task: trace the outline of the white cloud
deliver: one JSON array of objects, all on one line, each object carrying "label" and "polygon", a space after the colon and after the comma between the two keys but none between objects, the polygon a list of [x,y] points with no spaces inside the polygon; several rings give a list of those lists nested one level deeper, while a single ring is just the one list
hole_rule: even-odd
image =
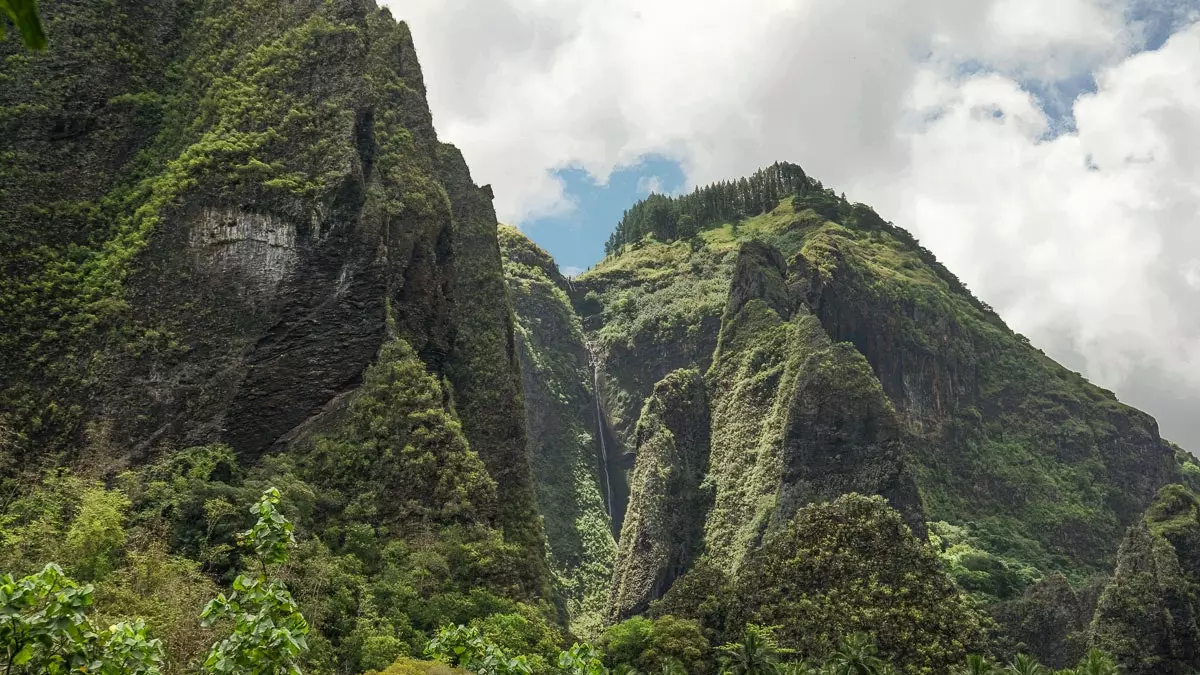
[{"label": "white cloud", "polygon": [[575,266],[565,266],[560,269],[562,274],[568,277],[573,277],[577,276],[582,273],[585,269]]},{"label": "white cloud", "polygon": [[[853,199],[872,203],[883,216],[912,231],[1014,326],[1051,353],[1160,416],[1167,430],[1200,449],[1200,422],[1178,400],[1200,407],[1200,311],[1195,307],[1200,231],[1200,35],[1193,0],[905,0],[656,0],[392,0],[388,3],[413,29],[439,134],[462,148],[478,182],[492,183],[501,218],[513,223],[572,207],[552,169],[575,165],[604,181],[613,169],[654,153],[680,160],[690,185],[743,175],[776,160],[792,161]],[[1176,33],[1159,51],[1135,54],[1151,25]],[[1051,137],[1065,127],[1046,112],[1074,110],[1071,133]],[[1169,19],[1125,19],[1161,7]],[[1097,91],[1072,101],[1093,74]]]},{"label": "white cloud", "polygon": [[636,189],[639,194],[663,193],[662,181],[660,177],[655,175],[647,177],[643,176],[638,179]]},{"label": "white cloud", "polygon": [[[1200,247],[1200,44],[1200,23],[1172,38],[1160,51],[1138,54],[1098,73],[1098,92],[1080,98],[1075,105],[1076,132],[1043,141],[1047,119],[1015,81],[991,74],[956,79],[927,69],[914,95],[921,115],[935,120],[905,133],[908,149],[907,168],[887,182],[861,181],[855,192],[918,236],[1018,329],[1035,336],[1050,336],[1083,356],[1087,372],[1103,382],[1119,383],[1138,369],[1152,368],[1175,372],[1200,391],[1200,322],[1194,298],[1178,274]],[[977,112],[999,110],[1001,117]]]}]

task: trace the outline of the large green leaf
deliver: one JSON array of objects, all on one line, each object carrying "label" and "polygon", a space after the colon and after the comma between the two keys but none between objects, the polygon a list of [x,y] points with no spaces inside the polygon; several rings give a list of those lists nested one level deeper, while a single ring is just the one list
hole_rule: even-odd
[{"label": "large green leaf", "polygon": [[[19,32],[26,47],[32,49],[41,50],[46,47],[47,39],[38,13],[36,0],[0,0],[0,9],[16,27]],[[0,38],[4,37],[4,23],[0,20]]]}]

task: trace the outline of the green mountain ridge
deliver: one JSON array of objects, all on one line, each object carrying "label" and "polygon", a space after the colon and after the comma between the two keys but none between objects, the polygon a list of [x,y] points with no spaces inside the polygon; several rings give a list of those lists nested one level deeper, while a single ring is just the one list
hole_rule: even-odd
[{"label": "green mountain ridge", "polygon": [[[295,546],[271,568],[307,622],[306,673],[447,673],[425,656],[485,675],[658,671],[716,673],[721,658],[830,660],[872,648],[903,673],[947,673],[974,652],[1006,660],[1029,651],[1056,668],[1074,667],[1089,646],[1108,651],[1131,673],[1183,673],[1200,666],[1199,464],[1159,436],[1155,420],[1054,362],[1013,331],[910,235],[784,162],[680,197],[652,196],[628,209],[596,267],[571,280],[518,229],[497,224],[490,186],[477,187],[459,150],[437,139],[409,29],[370,0],[166,0],[49,0],[40,4],[51,48],[40,54],[0,39],[0,538],[0,587],[16,589],[52,562],[89,589],[87,614],[98,627],[140,617],[166,648],[163,672],[203,672],[206,647],[237,633],[229,623],[198,624],[205,600],[267,566],[237,535],[257,524],[246,508],[278,487],[279,512],[294,528]],[[0,596],[0,675],[41,671],[8,628],[25,609]]]},{"label": "green mountain ridge", "polygon": [[[804,397],[790,382],[774,393],[750,383],[775,368],[783,378],[794,377],[799,360],[819,358],[813,339],[854,347],[845,357],[864,358],[871,371],[863,384],[881,388],[887,399],[874,420],[857,422],[875,434],[894,435],[907,473],[916,483],[923,520],[968,526],[983,548],[1042,569],[1084,574],[1108,566],[1125,527],[1139,517],[1159,486],[1179,479],[1174,448],[1160,439],[1152,419],[1058,365],[1011,331],[907,234],[883,221],[866,206],[848,204],[816,184],[760,215],[700,230],[689,239],[659,241],[652,232],[575,280],[585,321],[611,363],[612,392],[603,394],[626,444],[636,416],[633,402],[644,400],[661,370],[692,366],[707,372],[710,388],[726,386],[758,407],[733,417],[753,424],[773,409],[777,427],[735,431],[735,445],[761,433],[767,446],[787,445],[789,433],[777,428],[800,412],[786,397]],[[722,365],[747,329],[756,360],[750,369]],[[801,343],[778,347],[773,367],[762,360],[772,340],[786,339],[773,325],[792,324]],[[846,411],[829,411],[840,426],[865,404],[864,394]],[[828,440],[852,452],[859,444],[841,429]],[[721,442],[722,423],[714,419],[713,448]],[[764,497],[779,491],[777,478],[762,487]],[[725,404],[714,396],[714,414]]]}]

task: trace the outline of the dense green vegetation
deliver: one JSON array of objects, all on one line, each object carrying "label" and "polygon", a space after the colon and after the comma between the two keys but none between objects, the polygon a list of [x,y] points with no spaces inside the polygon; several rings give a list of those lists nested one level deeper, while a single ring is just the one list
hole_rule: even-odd
[{"label": "dense green vegetation", "polygon": [[[672,347],[688,356],[675,366],[708,368],[713,351],[694,353],[707,317],[719,316],[725,293],[709,297],[692,289],[705,284],[728,287],[733,275],[730,263],[710,267],[711,258],[730,260],[741,243],[760,240],[779,250],[787,273],[779,286],[806,297],[785,299],[785,306],[805,305],[821,321],[817,329],[837,341],[849,341],[864,357],[901,417],[909,465],[927,521],[945,523],[942,540],[973,590],[999,600],[1015,597],[1041,572],[1063,570],[1077,583],[1111,564],[1123,527],[1138,516],[1158,485],[1177,478],[1179,468],[1147,417],[1054,363],[1010,330],[908,235],[884,222],[865,206],[848,204],[822,191],[838,205],[832,211],[812,202],[814,193],[799,195],[767,213],[703,231],[691,239],[664,243],[650,236],[627,246],[576,280],[585,295],[579,310],[595,319],[597,340],[607,347],[611,388],[604,401],[621,416],[630,415],[623,400],[647,396],[652,384],[621,377],[627,371],[646,372]],[[739,444],[746,431],[732,433],[728,424],[756,423],[774,403],[770,397],[759,401],[759,413],[714,422],[714,444],[726,432]],[[718,373],[719,357],[709,386],[751,395],[753,382],[730,370]],[[752,359],[772,342],[764,335],[745,342]],[[650,332],[636,321],[662,316]],[[780,347],[778,357],[801,358],[796,351]],[[754,374],[774,384],[762,370]]]},{"label": "dense green vegetation", "polygon": [[111,488],[60,469],[45,474],[6,506],[0,519],[0,568],[24,575],[52,560],[95,587],[95,611],[102,617],[140,616],[165,641],[169,662],[182,669],[199,661],[208,631],[194,624],[216,579],[230,583],[248,599],[229,598],[229,602],[264,604],[260,586],[233,578],[254,561],[235,546],[237,528],[246,522],[236,504],[248,502],[267,485],[279,485],[287,514],[295,523],[298,548],[282,572],[309,627],[307,668],[319,672],[355,673],[389,664],[399,655],[420,653],[427,633],[445,624],[483,619],[533,624],[556,636],[547,606],[527,602],[531,580],[522,547],[507,541],[491,521],[497,517],[495,484],[465,441],[458,422],[443,409],[444,390],[401,339],[387,344],[342,416],[293,455],[275,457],[245,469],[226,445],[186,448],[140,468],[120,474]]},{"label": "dense green vegetation", "polygon": [[[557,651],[555,636],[524,621],[495,616],[474,624],[442,627],[424,643],[423,655],[481,675],[530,675],[538,671],[571,675],[638,672],[759,674],[764,673],[892,673],[896,665],[880,655],[873,639],[856,632],[821,648],[827,657],[819,660],[797,658],[808,650],[782,647],[776,636],[785,627],[747,624],[738,640],[713,647],[696,622],[667,615],[652,620],[637,617],[610,627],[594,646],[578,643],[547,661]],[[103,632],[94,630],[86,611],[92,602],[92,586],[78,587],[53,563],[39,573],[16,581],[6,574],[0,588],[6,622],[0,629],[0,645],[6,649],[5,673],[33,672],[160,673],[165,664],[161,640],[149,637],[145,620],[117,624]],[[296,545],[292,524],[279,513],[280,492],[270,487],[249,513],[258,517],[251,529],[238,535],[238,545],[251,553],[245,562],[258,570],[235,578],[232,593],[210,601],[199,618],[205,628],[229,617],[228,636],[213,645],[199,669],[204,673],[299,673],[298,660],[307,650],[308,624],[282,580],[267,578],[269,566],[285,564]],[[438,672],[435,665],[402,655],[382,673]],[[1093,650],[1074,673],[1093,675],[1116,672],[1107,658]],[[883,503],[853,497],[842,501],[843,507],[872,510],[887,519]],[[819,527],[815,532],[798,522],[794,532],[838,548]],[[1035,661],[1021,655],[1006,672],[1039,672]],[[998,672],[979,657],[969,657],[967,673]],[[859,525],[851,518],[835,518],[832,526],[854,533]],[[823,508],[809,512],[819,518],[835,511]],[[904,528],[896,518],[889,527]],[[791,596],[789,589],[773,589]]]},{"label": "dense green vegetation", "polygon": [[[909,234],[808,177],[797,165],[773,165],[737,181],[698,188],[690,196],[653,195],[627,210],[606,247],[607,258],[575,280],[514,228],[496,227],[490,187],[476,187],[457,149],[438,142],[408,28],[369,3],[181,0],[46,1],[54,49],[32,52],[16,40],[0,40],[0,673],[310,673],[360,675],[943,675],[948,673],[1186,674],[1200,668],[1200,462],[1161,438],[1149,417],[1064,369],[1010,330]],[[12,21],[28,46],[41,45],[30,0],[0,0],[0,21]]]},{"label": "dense green vegetation", "polygon": [[516,317],[516,335],[524,383],[525,419],[538,503],[543,518],[548,547],[548,557],[558,598],[562,602],[572,631],[582,637],[595,637],[603,627],[616,546],[596,452],[597,426],[589,356],[578,316],[573,312],[568,294],[569,282],[560,274],[551,257],[512,226],[499,227],[499,243],[504,259],[504,271]]}]

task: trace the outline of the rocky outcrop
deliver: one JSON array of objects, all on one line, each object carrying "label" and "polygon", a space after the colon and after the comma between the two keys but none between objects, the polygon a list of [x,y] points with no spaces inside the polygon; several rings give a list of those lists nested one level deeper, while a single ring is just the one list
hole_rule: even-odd
[{"label": "rocky outcrop", "polygon": [[[710,460],[702,483],[713,497],[705,522],[703,551],[694,564],[736,577],[745,558],[801,508],[852,492],[883,495],[918,536],[929,519],[961,529],[992,567],[967,570],[980,588],[998,588],[1015,580],[1014,595],[1030,579],[1060,571],[1078,579],[1108,570],[1124,527],[1140,518],[1158,488],[1180,476],[1178,462],[1150,418],[1056,364],[1010,329],[910,236],[860,204],[849,204],[814,181],[808,187],[760,214],[674,240],[669,226],[655,234],[666,239],[623,240],[602,263],[575,281],[573,298],[588,336],[599,348],[600,396],[624,451],[644,452],[634,431],[652,384],[672,369],[693,368],[703,373],[709,405]],[[621,541],[617,570],[638,569],[633,600],[613,602],[618,617],[661,595],[654,576],[632,562],[654,547]],[[653,500],[634,479],[631,483],[629,518]],[[1058,631],[1080,644],[1079,616]],[[726,185],[697,193],[712,201],[728,198]],[[1044,652],[1048,658],[1069,661],[1073,654]],[[669,219],[670,203],[655,206]]]},{"label": "rocky outcrop", "polygon": [[886,495],[918,532],[923,532],[923,517],[913,480],[904,468],[904,447],[899,421],[862,356],[847,344],[833,344],[804,302],[792,294],[781,255],[757,242],[742,246],[735,269],[717,355],[707,377],[712,395],[712,453],[708,477],[715,487],[714,506],[706,527],[707,552],[734,569],[769,529],[787,523],[799,507],[850,492]]},{"label": "rocky outcrop", "polygon": [[1111,654],[1131,675],[1190,673],[1200,667],[1200,615],[1196,603],[1196,592],[1200,585],[1200,569],[1197,565],[1200,537],[1200,500],[1183,485],[1168,485],[1161,490],[1142,521],[1130,528],[1121,546],[1113,579],[1101,595],[1091,626],[1091,644]]},{"label": "rocky outcrop", "polygon": [[[931,519],[1004,522],[1034,542],[1017,555],[1042,566],[1066,558],[1095,571],[1110,563],[1123,528],[1141,516],[1159,486],[1177,479],[1178,468],[1169,445],[1158,436],[1156,423],[1147,415],[1119,403],[1114,396],[1058,365],[1006,327],[992,311],[973,297],[907,234],[885,223],[865,232],[829,227],[810,235],[789,262],[794,274],[804,279],[811,307],[832,340],[850,342],[865,358],[898,412],[915,450],[912,466],[932,508]],[[1064,500],[1059,487],[1084,472],[1091,481],[1120,487],[1103,496],[1085,489]],[[1027,480],[1017,479],[1031,460],[1041,468]]]},{"label": "rocky outcrop", "polygon": [[489,473],[497,482],[504,497],[500,515],[506,537],[521,544],[531,554],[530,565],[541,564],[544,536],[534,494],[534,478],[527,441],[521,372],[515,334],[513,309],[508,296],[490,187],[476,188],[460,152],[451,145],[440,146],[440,178],[451,200],[453,219],[452,237],[454,272],[450,294],[451,339],[446,374],[454,388],[455,405],[472,448],[483,458]]},{"label": "rocky outcrop", "polygon": [[619,621],[647,610],[651,601],[660,598],[690,566],[701,550],[704,524],[711,498],[701,486],[708,463],[709,427],[709,407],[703,379],[696,370],[680,370],[672,373],[658,383],[642,410],[636,432],[636,464],[632,476],[631,499],[621,532],[617,566],[614,571],[608,617],[610,621]]},{"label": "rocky outcrop", "polygon": [[1095,598],[1089,606],[1085,594],[1078,593],[1063,574],[1052,574],[1030,586],[1020,598],[994,606],[992,612],[1004,639],[1000,650],[1009,661],[1022,652],[1031,655],[1050,668],[1068,668],[1079,662],[1086,652],[1088,627],[1094,610]]}]

